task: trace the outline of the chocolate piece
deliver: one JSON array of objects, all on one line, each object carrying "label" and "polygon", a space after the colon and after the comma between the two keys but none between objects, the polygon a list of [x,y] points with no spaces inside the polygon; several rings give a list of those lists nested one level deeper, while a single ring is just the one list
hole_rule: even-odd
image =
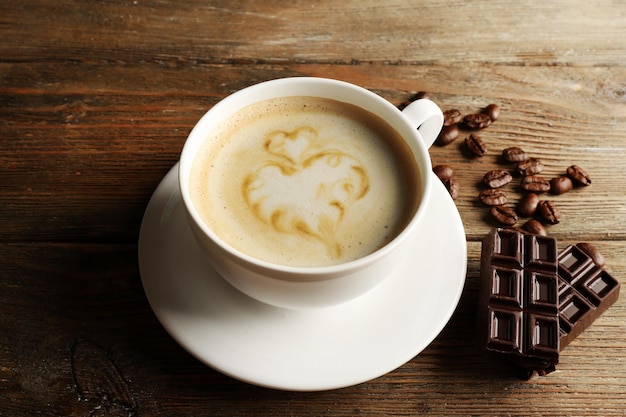
[{"label": "chocolate piece", "polygon": [[481,287],[479,297],[479,328],[481,345],[488,351],[505,355],[515,363],[527,371],[529,376],[534,372],[544,375],[554,370],[559,359],[559,338],[557,256],[556,238],[522,233],[511,229],[495,229],[485,237],[482,243],[481,272]]},{"label": "chocolate piece", "polygon": [[485,350],[503,355],[522,368],[528,378],[535,372],[541,375],[554,371],[559,360],[559,352],[588,327],[619,298],[620,283],[598,264],[598,255],[585,243],[569,246],[557,255],[556,238],[523,233],[513,229],[495,229],[483,238],[481,260],[481,280],[479,294],[478,328],[481,345]]},{"label": "chocolate piece", "polygon": [[570,245],[561,252],[558,257],[559,271],[559,306],[560,340],[561,350],[565,347],[591,324],[619,298],[620,283],[607,272],[595,263],[593,258],[589,255],[584,246]]}]

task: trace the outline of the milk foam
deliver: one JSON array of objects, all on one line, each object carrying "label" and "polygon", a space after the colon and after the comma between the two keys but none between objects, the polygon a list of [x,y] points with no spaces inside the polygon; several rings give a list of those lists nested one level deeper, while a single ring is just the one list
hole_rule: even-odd
[{"label": "milk foam", "polygon": [[379,118],[357,107],[336,101],[309,97],[287,97],[255,104],[242,110],[210,134],[193,163],[190,186],[193,203],[208,226],[229,245],[254,257],[279,264],[299,266],[320,266],[341,263],[367,255],[391,241],[408,221],[417,207],[418,170],[407,146],[394,130]]}]

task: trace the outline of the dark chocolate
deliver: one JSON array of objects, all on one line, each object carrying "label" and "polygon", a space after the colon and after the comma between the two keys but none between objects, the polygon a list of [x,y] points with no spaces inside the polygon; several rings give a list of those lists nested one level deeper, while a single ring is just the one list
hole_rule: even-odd
[{"label": "dark chocolate", "polygon": [[479,331],[483,347],[488,351],[505,355],[518,365],[530,373],[534,372],[546,374],[554,370],[559,359],[559,324],[557,247],[555,238],[523,233],[510,229],[496,229],[487,235],[483,241],[481,265],[481,288],[479,298]]},{"label": "dark chocolate", "polygon": [[560,340],[561,350],[566,346],[589,326],[619,298],[620,283],[605,270],[594,262],[586,247],[581,248],[577,245],[570,245],[561,252],[558,257],[559,267],[559,306]]},{"label": "dark chocolate", "polygon": [[544,375],[555,370],[558,363],[560,351],[588,327],[619,298],[620,283],[607,272],[598,261],[597,250],[590,250],[590,244],[570,245],[557,255],[557,243],[555,238],[524,233],[511,229],[494,229],[483,239],[481,259],[481,279],[479,297],[478,326],[481,345],[486,351],[503,355],[523,369],[527,378],[536,373]]}]

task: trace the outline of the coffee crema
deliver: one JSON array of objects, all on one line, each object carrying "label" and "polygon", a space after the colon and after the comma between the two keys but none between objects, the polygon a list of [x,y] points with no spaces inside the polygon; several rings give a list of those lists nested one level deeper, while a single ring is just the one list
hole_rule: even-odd
[{"label": "coffee crema", "polygon": [[208,227],[227,244],[249,256],[276,264],[312,267],[339,264],[366,256],[387,244],[407,225],[419,206],[419,171],[409,147],[398,133],[381,118],[357,106],[329,99],[296,96],[272,99],[245,107],[224,121],[208,135],[195,157],[190,176],[190,192],[193,204]]}]

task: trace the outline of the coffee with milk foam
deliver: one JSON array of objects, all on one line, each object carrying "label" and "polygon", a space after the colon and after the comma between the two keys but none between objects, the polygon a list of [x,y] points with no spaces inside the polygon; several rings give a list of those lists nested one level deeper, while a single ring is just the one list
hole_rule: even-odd
[{"label": "coffee with milk foam", "polygon": [[356,106],[334,100],[311,97],[284,97],[253,104],[231,116],[210,133],[194,160],[190,180],[190,190],[193,203],[208,227],[227,244],[249,256],[276,264],[311,267],[337,264],[357,259],[372,253],[392,240],[408,223],[419,205],[419,171],[408,146],[397,132],[378,116]]}]

